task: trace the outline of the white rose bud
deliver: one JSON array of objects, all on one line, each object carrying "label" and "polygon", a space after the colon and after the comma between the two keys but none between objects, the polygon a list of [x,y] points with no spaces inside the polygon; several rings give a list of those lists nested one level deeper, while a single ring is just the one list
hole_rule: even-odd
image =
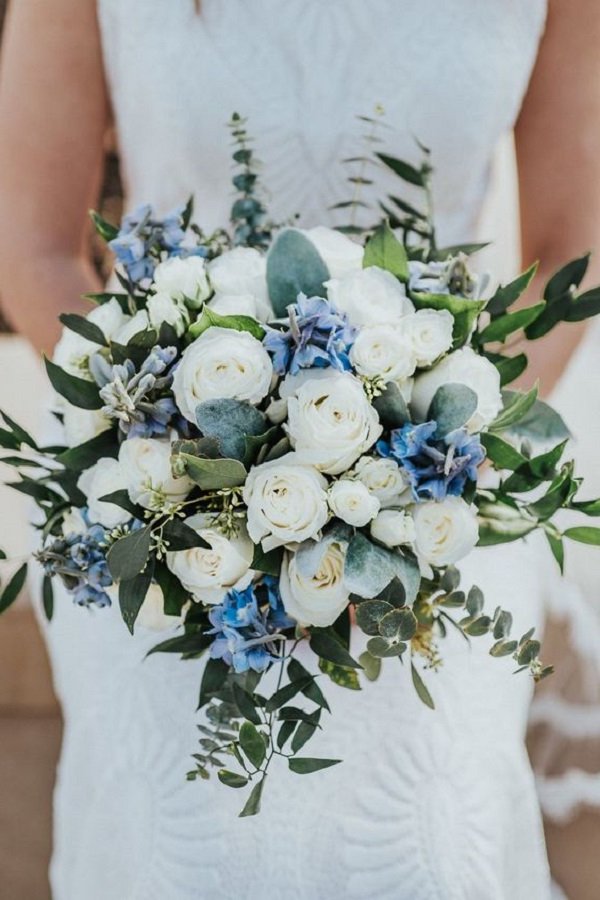
[{"label": "white rose bud", "polygon": [[273,373],[272,362],[262,343],[249,333],[221,327],[213,326],[201,334],[184,352],[174,374],[173,389],[176,403],[181,413],[191,422],[196,423],[196,407],[203,401],[220,398],[230,398],[258,403],[266,396],[269,390]]},{"label": "white rose bud", "polygon": [[478,524],[475,510],[460,497],[448,497],[440,502],[430,501],[416,505],[413,511],[417,555],[432,566],[443,566],[455,563],[469,554],[478,541]]},{"label": "white rose bud", "polygon": [[417,366],[422,367],[429,366],[452,346],[454,318],[450,312],[446,310],[423,309],[404,319],[402,323],[406,334],[411,343]]},{"label": "white rose bud", "polygon": [[332,279],[338,279],[353,271],[361,270],[364,252],[362,246],[337,230],[322,226],[318,226],[301,232],[309,239],[318,252],[327,267]]},{"label": "white rose bud", "polygon": [[251,583],[253,573],[250,567],[253,556],[254,548],[245,531],[241,529],[237,536],[227,538],[212,526],[212,516],[203,514],[198,514],[187,519],[186,524],[195,529],[209,546],[167,553],[167,566],[173,572],[197,602],[212,604],[219,604],[231,588],[243,589]]},{"label": "white rose bud", "polygon": [[477,395],[477,408],[466,424],[467,429],[471,434],[480,431],[494,420],[502,408],[502,399],[500,391],[500,376],[496,367],[488,360],[469,347],[463,347],[445,357],[437,366],[419,375],[415,379],[411,401],[413,412],[419,421],[425,421],[432,400],[438,388],[444,384],[453,383],[463,384],[472,389]]},{"label": "white rose bud", "polygon": [[94,523],[98,523],[107,528],[112,529],[128,520],[132,517],[120,507],[112,503],[102,502],[99,498],[126,487],[125,477],[117,460],[110,458],[101,458],[98,462],[81,474],[76,484],[86,497],[90,518]]},{"label": "white rose bud", "polygon": [[218,256],[208,264],[209,278],[215,293],[229,295],[245,295],[249,294],[260,300],[265,301],[268,297],[266,278],[266,258],[255,248],[237,247]]},{"label": "white rose bud", "polygon": [[333,483],[329,489],[328,494],[329,506],[334,516],[355,527],[363,527],[377,515],[380,507],[380,502],[375,496],[371,494],[362,482],[349,479],[342,479]]},{"label": "white rose bud", "polygon": [[119,453],[119,459],[123,476],[131,501],[149,509],[156,509],[166,505],[179,503],[184,499],[193,487],[193,482],[186,476],[174,478],[171,471],[171,443],[167,440],[136,438],[131,438],[122,442]]},{"label": "white rose bud", "polygon": [[[53,361],[70,374],[88,380],[93,380],[89,370],[89,357],[100,349],[99,345],[66,328],[64,328],[54,350]],[[113,298],[107,302],[96,307],[86,316],[87,320],[98,326],[108,340],[115,338],[120,328],[126,323],[127,318],[122,311],[117,299]]]},{"label": "white rose bud", "polygon": [[175,300],[183,301],[185,297],[187,305],[193,308],[199,307],[210,295],[211,291],[208,279],[205,261],[201,257],[193,255],[185,258],[173,257],[161,263],[156,267],[153,278],[156,293],[166,294]]},{"label": "white rose bud", "polygon": [[382,428],[376,412],[367,399],[360,381],[350,374],[337,372],[325,377],[307,380],[288,401],[288,422],[285,427],[299,460],[329,474],[340,474],[349,468],[359,456],[372,446],[381,434]]},{"label": "white rose bud", "polygon": [[189,323],[189,316],[186,308],[182,301],[174,299],[166,292],[160,292],[150,296],[147,302],[147,308],[150,324],[158,331],[163,323],[171,325],[178,336],[183,335]]},{"label": "white rose bud", "polygon": [[370,529],[372,536],[381,543],[391,548],[406,544],[412,544],[415,539],[415,528],[412,516],[404,511],[387,509],[380,512],[371,524]]},{"label": "white rose bud", "polygon": [[61,406],[63,417],[63,426],[66,440],[68,447],[74,447],[91,439],[111,427],[114,421],[105,416],[101,410],[85,410],[65,402]]},{"label": "white rose bud", "polygon": [[249,534],[255,544],[262,543],[263,549],[267,551],[288,543],[300,542],[316,537],[328,518],[326,481],[315,469],[299,463],[296,454],[290,453],[278,459],[253,467],[249,473],[244,486],[243,498],[247,508],[247,525]]},{"label": "white rose bud", "polygon": [[356,478],[364,484],[367,488],[380,502],[382,506],[397,502],[400,496],[406,490],[407,485],[401,469],[392,458],[381,458],[364,456],[359,459],[354,467],[353,472]]},{"label": "white rose bud", "polygon": [[[381,376],[386,382],[404,380],[412,375],[416,366],[416,362],[411,341],[400,330],[392,325],[372,325],[361,328],[350,351],[350,360],[354,368],[360,375],[368,377]],[[407,315],[406,319],[414,318]]]},{"label": "white rose bud", "polygon": [[286,553],[283,561],[279,585],[284,608],[289,615],[304,626],[314,625],[320,627],[326,627],[333,624],[348,604],[349,596],[344,584],[345,547],[336,542],[331,542],[328,546],[313,577],[302,574],[298,566],[294,555]]},{"label": "white rose bud", "polygon": [[413,303],[407,298],[404,286],[391,272],[372,266],[349,274],[340,279],[331,279],[326,284],[329,299],[338,310],[346,313],[353,325],[360,326],[387,324],[398,321],[404,316],[414,311]]}]

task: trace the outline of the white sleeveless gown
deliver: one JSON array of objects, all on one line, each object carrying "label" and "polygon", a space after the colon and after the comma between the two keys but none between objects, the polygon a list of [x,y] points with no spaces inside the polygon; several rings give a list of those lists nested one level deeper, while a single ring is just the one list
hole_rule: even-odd
[{"label": "white sleeveless gown", "polygon": [[[195,708],[203,663],[144,653],[162,636],[143,629],[130,638],[116,606],[88,614],[61,596],[47,636],[67,726],[56,794],[56,826],[52,881],[55,900],[258,900],[346,900],[350,898],[426,900],[545,900],[551,893],[536,789],[523,744],[532,687],[526,675],[512,677],[512,662],[490,659],[485,639],[469,648],[458,636],[444,643],[445,666],[429,679],[438,710],[429,711],[416,699],[407,669],[390,660],[380,680],[357,694],[327,685],[333,713],[314,755],[343,756],[343,766],[303,778],[278,770],[268,779],[260,817],[237,820],[241,796],[216,782],[188,783],[184,780],[197,739]],[[496,142],[514,123],[532,68],[545,15],[545,0],[327,0],[203,0],[199,16],[192,0],[99,0],[99,18],[130,206],[148,200],[163,211],[195,192],[197,220],[208,229],[226,222],[230,203],[230,162],[226,122],[233,111],[249,116],[276,220],[301,212],[305,225],[334,221],[327,209],[349,193],[340,159],[360,153],[360,128],[354,117],[382,102],[390,128],[381,131],[390,152],[418,159],[412,134],[433,149],[439,234],[449,244],[474,237]],[[531,545],[477,551],[464,567],[465,584],[480,583],[492,609],[499,603],[514,609],[516,629],[542,624],[545,573]],[[374,194],[400,188],[379,174]]]}]

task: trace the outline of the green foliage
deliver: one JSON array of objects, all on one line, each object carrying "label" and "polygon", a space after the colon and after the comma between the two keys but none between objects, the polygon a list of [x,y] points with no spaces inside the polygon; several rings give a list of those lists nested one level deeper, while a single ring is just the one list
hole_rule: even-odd
[{"label": "green foliage", "polygon": [[151,583],[153,575],[153,568],[152,564],[148,564],[144,570],[127,580],[121,580],[119,586],[119,604],[123,620],[132,635],[134,630],[134,625]]},{"label": "green foliage", "polygon": [[23,588],[27,574],[27,565],[25,562],[13,575],[7,585],[5,586],[0,595],[0,614],[6,611],[17,599]]},{"label": "green foliage", "polygon": [[536,273],[538,268],[538,263],[536,262],[525,271],[507,285],[503,286],[499,286],[496,292],[487,304],[486,309],[493,319],[502,316],[506,311],[525,291],[528,287]]},{"label": "green foliage", "polygon": [[198,405],[196,412],[198,426],[203,436],[216,439],[223,457],[246,461],[248,445],[247,437],[254,437],[263,435],[270,430],[270,424],[265,415],[248,402],[227,398],[204,401]]},{"label": "green foliage", "polygon": [[384,427],[391,429],[398,428],[410,420],[410,415],[407,404],[397,384],[393,382],[388,382],[381,394],[374,398],[373,405],[378,414],[380,420]]},{"label": "green foliage", "polygon": [[238,195],[234,201],[231,211],[231,220],[234,230],[234,241],[236,245],[263,248],[268,246],[271,236],[271,226],[266,220],[267,212],[261,198],[257,173],[258,164],[251,146],[251,139],[246,129],[246,120],[237,113],[233,113],[229,125],[234,144],[233,160],[239,168],[235,173],[232,180]]},{"label": "green foliage", "polygon": [[246,468],[239,460],[226,458],[212,459],[196,456],[186,453],[180,452],[174,454],[174,460],[183,467],[186,474],[203,490],[216,490],[244,485],[247,474]]},{"label": "green foliage", "polygon": [[395,577],[399,580],[405,590],[405,602],[409,605],[414,601],[420,584],[420,575],[417,563],[412,557],[402,555],[398,552],[394,552],[375,544],[359,532],[351,538],[346,555],[344,577],[346,585],[351,593],[366,599],[376,598]]},{"label": "green foliage", "polygon": [[310,296],[325,296],[324,282],[330,277],[327,267],[312,242],[299,231],[295,229],[288,228],[279,233],[270,248],[267,257],[267,281],[270,300],[276,316],[281,317],[285,316],[287,307],[295,302],[300,292]]},{"label": "green foliage", "polygon": [[478,343],[482,345],[486,343],[504,342],[508,336],[519,330],[523,330],[536,320],[545,308],[545,303],[540,303],[535,305],[496,317],[478,334],[477,339]]},{"label": "green foliage", "polygon": [[457,383],[447,383],[438,388],[431,402],[427,416],[428,420],[435,420],[437,424],[436,437],[443,438],[450,432],[465,425],[477,409],[478,398],[476,393],[466,385]]},{"label": "green foliage", "polygon": [[419,698],[425,705],[431,709],[436,709],[430,693],[417,669],[413,663],[411,663],[411,673],[413,684]]},{"label": "green foliage", "polygon": [[376,266],[389,272],[404,282],[408,281],[409,272],[408,267],[408,260],[405,248],[396,237],[387,222],[383,222],[375,231],[366,243],[363,260],[363,267]]},{"label": "green foliage", "polygon": [[242,315],[220,315],[205,305],[200,316],[189,328],[188,333],[192,339],[196,339],[211,327],[216,326],[242,332],[247,332],[258,340],[262,340],[265,334],[265,330],[253,317]]},{"label": "green foliage", "polygon": [[141,573],[148,562],[152,538],[151,526],[147,525],[143,528],[129,533],[116,541],[109,549],[107,555],[107,561],[110,572],[115,581],[129,581]]},{"label": "green foliage", "polygon": [[89,410],[98,410],[104,405],[99,393],[98,386],[93,382],[71,375],[50,360],[44,357],[44,362],[49,379],[54,389],[70,403],[77,407]]},{"label": "green foliage", "polygon": [[101,346],[108,346],[108,343],[101,329],[96,324],[82,316],[75,314],[65,314],[59,315],[59,320],[65,327],[86,339]]},{"label": "green foliage", "polygon": [[412,293],[411,298],[417,310],[424,309],[447,310],[454,316],[453,337],[453,349],[460,347],[468,341],[480,313],[485,307],[485,301],[470,299],[450,294]]},{"label": "green foliage", "polygon": [[521,420],[532,407],[537,400],[538,388],[536,384],[532,389],[526,392],[505,390],[503,393],[504,407],[490,426],[490,431],[502,431],[512,426]]}]

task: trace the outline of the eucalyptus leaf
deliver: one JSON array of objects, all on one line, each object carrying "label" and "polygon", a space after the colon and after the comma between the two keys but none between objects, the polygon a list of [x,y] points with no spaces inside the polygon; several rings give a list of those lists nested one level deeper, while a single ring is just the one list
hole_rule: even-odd
[{"label": "eucalyptus leaf", "polygon": [[260,811],[262,793],[266,777],[264,774],[260,781],[255,784],[244,807],[238,817],[246,817],[258,814]]},{"label": "eucalyptus leaf", "polygon": [[210,459],[198,457],[185,453],[178,453],[175,458],[183,464],[188,475],[199,487],[205,490],[214,490],[239,486],[244,484],[247,474],[246,468],[239,460],[226,458],[218,459]]},{"label": "eucalyptus leaf", "polygon": [[382,424],[389,429],[393,429],[398,428],[410,420],[410,416],[407,404],[397,384],[393,382],[389,382],[380,395],[374,398],[372,404],[377,413]]},{"label": "eucalyptus leaf", "polygon": [[240,788],[245,787],[248,783],[248,777],[238,774],[222,768],[218,773],[218,777],[221,782],[222,783],[229,787],[236,788]]},{"label": "eucalyptus leaf", "polygon": [[134,631],[134,625],[151,583],[153,575],[152,570],[152,565],[148,564],[144,571],[140,572],[130,579],[121,579],[119,586],[119,604],[123,620],[127,626],[132,635]]},{"label": "eucalyptus leaf", "polygon": [[404,643],[388,639],[382,636],[373,636],[367,643],[367,652],[372,656],[380,658],[400,657],[406,650],[408,646]]},{"label": "eucalyptus leaf", "polygon": [[162,535],[171,551],[179,551],[196,548],[209,548],[210,546],[204,538],[193,528],[179,518],[174,518],[164,524],[162,531]]},{"label": "eucalyptus leaf", "polygon": [[289,228],[280,232],[272,244],[267,257],[267,284],[272,307],[277,317],[285,317],[288,306],[296,302],[299,292],[309,296],[325,296],[324,282],[329,279],[330,274],[322,258],[310,240],[298,230]]},{"label": "eucalyptus leaf", "polygon": [[297,774],[307,774],[331,767],[342,762],[338,759],[323,759],[304,757],[293,757],[288,760],[289,767],[291,771]]},{"label": "eucalyptus leaf", "polygon": [[258,770],[264,761],[266,754],[266,749],[264,739],[253,723],[245,720],[240,727],[239,738],[239,742],[242,750],[249,761]]},{"label": "eucalyptus leaf", "polygon": [[270,424],[263,413],[258,410],[250,403],[230,398],[222,398],[204,401],[196,408],[196,416],[198,427],[204,436],[217,440],[222,451],[223,456],[243,461],[246,455],[246,436],[259,436],[270,429]]},{"label": "eucalyptus leaf", "polygon": [[365,600],[355,606],[355,618],[357,624],[365,634],[373,636],[379,634],[379,624],[384,616],[395,609],[390,603],[380,600],[374,599],[372,600]]},{"label": "eucalyptus leaf", "polygon": [[112,577],[117,581],[129,581],[143,571],[149,557],[152,536],[150,525],[130,533],[119,539],[109,548],[107,555],[107,562]]},{"label": "eucalyptus leaf", "polygon": [[436,708],[430,693],[425,684],[420,674],[413,663],[411,663],[411,672],[413,684],[418,695],[422,702],[431,709]]},{"label": "eucalyptus leaf", "polygon": [[366,676],[369,681],[376,681],[380,675],[382,663],[380,658],[373,655],[367,651],[365,651],[359,656],[359,661],[362,666]]},{"label": "eucalyptus leaf", "polygon": [[411,558],[389,550],[373,543],[361,533],[356,533],[349,544],[345,560],[344,581],[349,592],[366,599],[372,599],[378,596],[394,577],[398,578],[405,590],[405,601],[409,606],[414,602],[420,585],[420,575],[417,563]]},{"label": "eucalyptus leaf", "polygon": [[417,626],[417,621],[415,616],[410,608],[404,607],[398,609],[394,609],[384,615],[379,623],[379,631],[380,635],[388,640],[395,641],[408,641],[413,637],[416,632]]},{"label": "eucalyptus leaf", "polygon": [[448,383],[440,386],[433,397],[426,417],[437,422],[436,437],[443,438],[449,433],[465,425],[476,411],[478,402],[477,394],[466,385],[458,383]]}]

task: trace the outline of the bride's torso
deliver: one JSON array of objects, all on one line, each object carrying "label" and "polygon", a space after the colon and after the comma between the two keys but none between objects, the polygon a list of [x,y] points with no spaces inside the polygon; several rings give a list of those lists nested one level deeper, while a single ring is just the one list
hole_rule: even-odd
[{"label": "bride's torso", "polygon": [[[98,0],[107,76],[115,116],[128,203],[153,202],[161,212],[195,194],[197,222],[208,229],[226,224],[231,200],[230,142],[226,124],[234,110],[247,117],[271,196],[270,211],[279,222],[299,213],[305,225],[337,221],[329,207],[352,196],[346,178],[352,173],[340,160],[360,154],[364,127],[355,116],[371,114],[377,103],[385,109],[381,148],[416,161],[420,159],[415,137],[433,150],[436,214],[442,242],[472,239],[488,179],[491,159],[499,138],[514,125],[535,58],[546,11],[546,0],[362,0],[202,0],[200,12],[194,0]],[[373,200],[400,189],[397,179],[373,168],[374,185],[366,189],[364,198]]]}]

